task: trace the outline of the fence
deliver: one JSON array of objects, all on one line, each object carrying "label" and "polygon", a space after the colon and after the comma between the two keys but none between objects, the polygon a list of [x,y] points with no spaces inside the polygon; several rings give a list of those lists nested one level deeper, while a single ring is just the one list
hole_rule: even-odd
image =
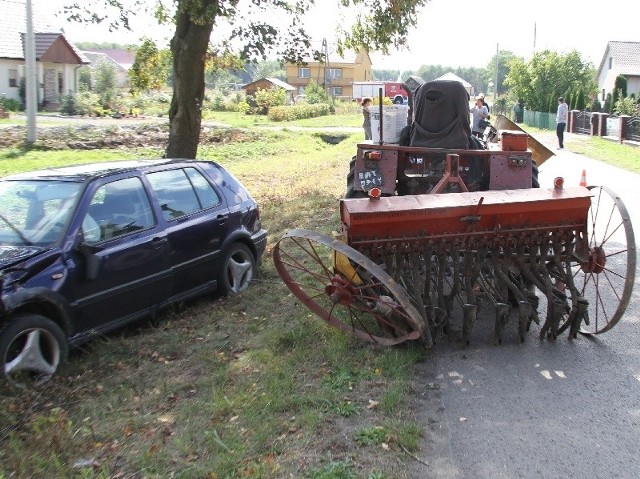
[{"label": "fence", "polygon": [[640,117],[632,117],[627,120],[625,131],[625,139],[640,142]]},{"label": "fence", "polygon": [[525,125],[541,129],[548,129],[555,130],[556,124],[556,114],[552,113],[538,112],[529,110],[525,110],[524,115],[523,121]]},{"label": "fence", "polygon": [[[581,111],[570,111],[570,117],[567,131],[572,133],[593,135],[619,139],[620,142],[629,141],[640,142],[640,117],[621,116],[609,115],[605,113],[596,113]],[[556,114],[526,110],[524,113],[523,123],[528,126],[542,129],[555,130],[556,124]]]}]

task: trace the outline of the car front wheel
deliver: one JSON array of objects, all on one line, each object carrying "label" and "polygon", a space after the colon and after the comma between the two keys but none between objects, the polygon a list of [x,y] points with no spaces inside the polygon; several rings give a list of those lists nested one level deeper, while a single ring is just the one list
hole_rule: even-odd
[{"label": "car front wheel", "polygon": [[218,287],[224,294],[235,293],[239,293],[247,288],[255,273],[256,266],[254,256],[248,247],[241,243],[234,243],[228,250],[224,258],[218,280]]},{"label": "car front wheel", "polygon": [[56,323],[42,316],[33,314],[26,314],[15,317],[0,333],[0,366],[3,377],[11,386],[26,388],[36,386],[49,380],[67,358],[68,346],[64,333]]}]

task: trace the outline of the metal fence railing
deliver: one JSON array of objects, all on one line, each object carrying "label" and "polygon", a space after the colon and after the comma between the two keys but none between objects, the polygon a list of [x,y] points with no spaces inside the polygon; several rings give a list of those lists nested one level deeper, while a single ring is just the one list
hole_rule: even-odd
[{"label": "metal fence railing", "polygon": [[525,110],[524,114],[523,123],[529,126],[541,129],[546,129],[555,130],[556,126],[556,114],[552,113],[538,112],[529,110]]},{"label": "metal fence railing", "polygon": [[627,124],[625,130],[625,139],[633,141],[640,142],[640,117],[632,117],[627,120]]}]

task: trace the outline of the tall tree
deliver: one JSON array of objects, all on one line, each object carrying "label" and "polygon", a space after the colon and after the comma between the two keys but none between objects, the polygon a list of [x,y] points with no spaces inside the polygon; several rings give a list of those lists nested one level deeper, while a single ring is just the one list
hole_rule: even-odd
[{"label": "tall tree", "polygon": [[[151,9],[160,21],[174,20],[175,32],[170,44],[173,58],[173,95],[169,113],[170,131],[166,155],[170,157],[196,158],[201,122],[201,107],[204,97],[205,63],[208,55],[216,56],[234,52],[242,59],[264,58],[274,50],[281,60],[300,62],[310,54],[321,60],[322,52],[311,52],[311,40],[304,27],[303,16],[314,4],[313,0],[174,0],[170,11],[162,0],[149,0],[153,6],[142,0],[131,0],[133,5],[125,8],[122,0],[91,0],[81,5],[77,3],[64,9],[70,19],[78,21],[99,22],[108,21],[113,28],[130,28],[129,18],[139,13],[144,8]],[[430,0],[337,0],[338,8],[349,9],[351,24],[340,26],[337,41],[339,53],[346,49],[366,48],[372,51],[387,53],[390,46],[398,48],[404,45],[409,32],[417,23],[417,11]],[[209,43],[214,28],[225,32],[223,41],[211,47]],[[99,5],[108,8],[100,14],[96,13]]]},{"label": "tall tree", "polygon": [[380,81],[391,81],[393,82],[397,81],[400,75],[400,70],[384,69],[373,69],[372,74],[374,79]]},{"label": "tall tree", "polygon": [[129,72],[129,76],[132,92],[145,91],[152,89],[159,89],[167,84],[169,73],[167,66],[169,59],[166,51],[159,50],[153,40],[144,37],[142,44],[136,51],[135,60]]},{"label": "tall tree", "polygon": [[561,54],[554,51],[547,50],[537,53],[527,62],[519,58],[512,59],[510,70],[504,82],[517,98],[524,100],[525,104],[532,110],[544,112],[555,112],[558,97],[582,90],[588,97],[596,93],[597,88],[595,82],[594,68],[590,63],[583,61],[577,51],[573,51],[567,54]]},{"label": "tall tree", "polygon": [[[491,82],[496,83],[496,72],[497,74],[497,84],[494,88],[499,96],[507,90],[504,85],[504,81],[509,72],[511,63],[516,58],[516,55],[510,51],[506,50],[501,50],[496,54],[494,55],[487,65],[485,71],[484,80],[487,85]],[[496,69],[496,56],[497,58],[497,72]]]}]

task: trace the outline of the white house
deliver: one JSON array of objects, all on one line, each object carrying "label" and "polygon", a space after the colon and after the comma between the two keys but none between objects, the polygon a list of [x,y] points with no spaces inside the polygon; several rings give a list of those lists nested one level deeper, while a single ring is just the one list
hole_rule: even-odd
[{"label": "white house", "polygon": [[452,72],[449,72],[441,76],[436,79],[438,81],[444,80],[451,81],[456,81],[460,82],[471,97],[474,93],[474,87],[468,82]]},{"label": "white house", "polygon": [[[64,34],[38,17],[34,10],[33,26],[35,39],[37,90],[38,102],[42,107],[54,109],[59,105],[61,96],[78,91],[78,68],[90,62],[82,53],[65,38]],[[25,63],[24,46],[26,30],[26,10],[24,1],[10,0],[0,0],[0,80],[0,95],[20,101],[20,83],[25,74]]]},{"label": "white house", "polygon": [[627,81],[627,95],[634,93],[637,99],[640,97],[640,42],[610,41],[607,46],[597,72],[599,91],[599,98],[601,102],[605,101],[607,94],[613,94],[616,77],[622,75],[626,77]]},{"label": "white house", "polygon": [[92,68],[103,62],[113,65],[115,70],[119,87],[124,87],[128,85],[129,80],[128,73],[135,60],[135,53],[124,50],[97,50],[93,51],[82,51],[81,53],[91,61]]}]

